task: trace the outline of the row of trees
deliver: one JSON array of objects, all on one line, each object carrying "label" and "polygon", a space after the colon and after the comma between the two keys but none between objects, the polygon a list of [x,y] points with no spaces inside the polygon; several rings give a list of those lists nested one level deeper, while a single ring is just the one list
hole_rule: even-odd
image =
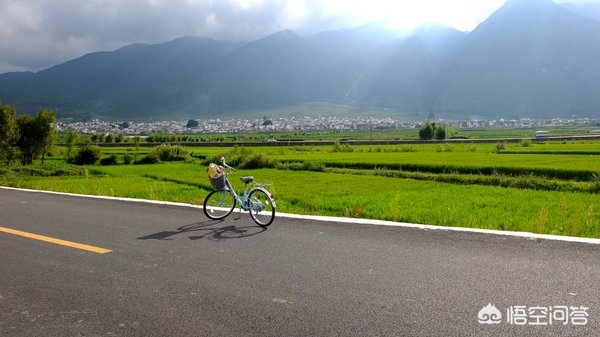
[{"label": "row of trees", "polygon": [[17,117],[15,108],[0,103],[0,165],[8,165],[19,157],[23,165],[31,165],[35,159],[41,158],[43,163],[46,156],[50,151],[56,139],[56,118],[54,112],[40,108],[36,117],[25,115]]},{"label": "row of trees", "polygon": [[437,126],[435,122],[428,122],[420,128],[419,133],[419,138],[422,140],[430,140],[434,139],[438,140],[442,140],[446,139],[446,127],[442,124],[438,124]]},{"label": "row of trees", "polygon": [[122,143],[126,142],[126,140],[125,136],[121,133],[114,135],[110,133],[105,133],[107,134],[92,134],[90,138],[92,142],[97,143]]}]

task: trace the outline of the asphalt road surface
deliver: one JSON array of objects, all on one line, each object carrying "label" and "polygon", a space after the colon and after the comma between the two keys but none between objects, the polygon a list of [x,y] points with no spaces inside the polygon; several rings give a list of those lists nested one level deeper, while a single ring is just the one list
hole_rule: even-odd
[{"label": "asphalt road surface", "polygon": [[0,336],[319,336],[591,336],[600,334],[600,245],[462,232],[343,223],[278,217],[266,231],[255,225],[246,213],[236,220],[237,212],[223,222],[208,220],[200,208],[99,199],[0,189]]}]

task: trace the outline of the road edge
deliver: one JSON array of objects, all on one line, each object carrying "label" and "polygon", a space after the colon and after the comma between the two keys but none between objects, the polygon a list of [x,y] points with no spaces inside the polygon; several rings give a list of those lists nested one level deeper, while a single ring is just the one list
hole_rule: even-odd
[{"label": "road edge", "polygon": [[[342,217],[307,215],[303,215],[277,212],[275,216],[296,219],[305,219],[317,221],[358,224],[395,227],[400,227],[427,230],[433,230],[474,233],[525,238],[535,240],[548,240],[579,243],[594,244],[600,245],[600,239],[544,234],[539,234],[528,232],[523,232],[507,231],[484,229],[460,227],[448,227],[422,224],[418,224],[380,220]],[[175,206],[201,209],[203,206],[184,203],[141,199],[118,197],[90,195],[51,191],[39,190],[0,186],[0,189],[8,190],[21,191],[31,193],[40,193],[60,195],[75,197],[100,199],[151,204]]]}]

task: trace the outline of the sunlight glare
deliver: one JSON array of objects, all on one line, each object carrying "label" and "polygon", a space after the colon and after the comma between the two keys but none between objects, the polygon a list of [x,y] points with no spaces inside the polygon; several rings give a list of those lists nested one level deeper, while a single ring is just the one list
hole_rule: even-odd
[{"label": "sunlight glare", "polygon": [[325,4],[328,13],[343,13],[361,22],[378,21],[387,23],[390,28],[405,30],[412,29],[422,25],[431,24],[438,24],[452,27],[465,31],[472,30],[476,25],[484,20],[494,11],[502,6],[507,0],[456,0],[452,1],[442,0],[430,0],[408,1],[404,0],[394,1],[385,0],[353,1],[331,0]]}]

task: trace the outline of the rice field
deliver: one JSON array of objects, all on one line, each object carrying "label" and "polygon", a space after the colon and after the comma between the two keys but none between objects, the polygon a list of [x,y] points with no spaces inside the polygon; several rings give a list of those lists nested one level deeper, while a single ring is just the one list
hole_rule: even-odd
[{"label": "rice field", "polygon": [[[189,148],[196,159],[190,161],[149,165],[87,166],[84,174],[76,176],[0,175],[0,184],[12,186],[77,193],[173,201],[199,205],[211,189],[206,173],[207,162],[225,155],[238,170],[229,176],[235,187],[241,189],[242,185],[237,178],[246,175],[253,175],[256,181],[273,184],[269,188],[275,195],[279,212],[367,218],[445,226],[480,228],[587,237],[600,237],[600,174],[600,142],[570,143],[549,143],[543,144],[506,144],[504,150],[498,152],[494,144],[444,144],[361,146],[344,147],[340,145],[307,147],[289,146],[245,148]],[[260,168],[248,169],[242,157],[252,158]],[[64,166],[59,155],[46,166]],[[105,152],[126,153],[126,148],[105,148]]]}]

